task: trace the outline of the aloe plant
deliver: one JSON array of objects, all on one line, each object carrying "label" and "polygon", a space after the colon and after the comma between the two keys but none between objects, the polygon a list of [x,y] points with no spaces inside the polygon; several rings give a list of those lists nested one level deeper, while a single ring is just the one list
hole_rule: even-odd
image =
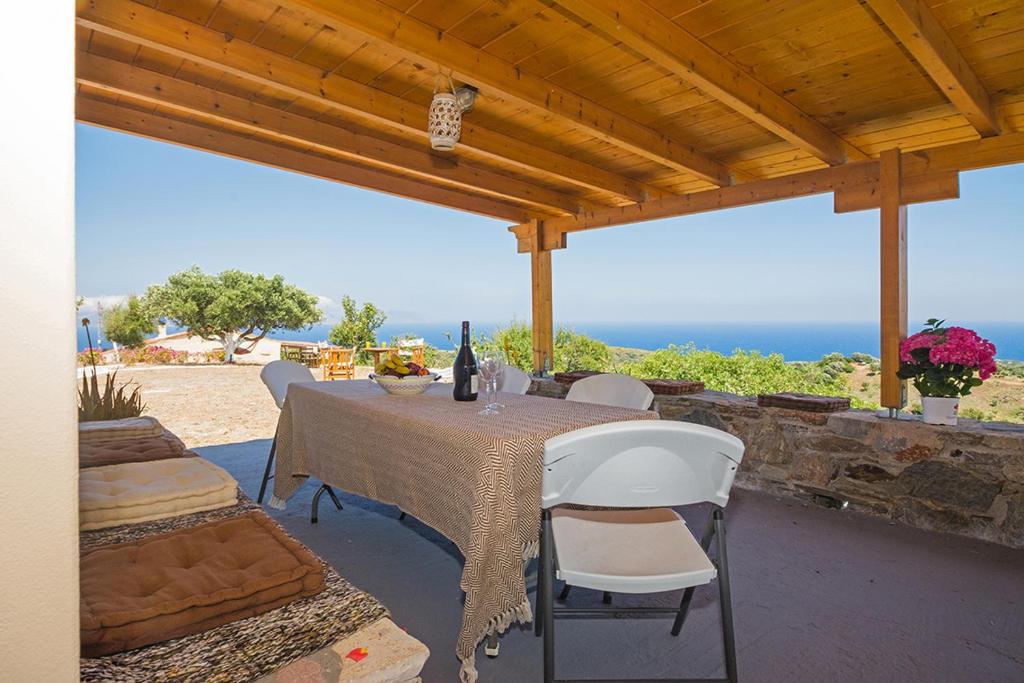
[{"label": "aloe plant", "polygon": [[128,393],[130,383],[125,383],[115,387],[116,371],[107,375],[101,389],[95,370],[91,376],[83,376],[81,389],[79,391],[79,422],[117,419],[140,416],[145,407],[141,402],[140,387],[136,386]]}]

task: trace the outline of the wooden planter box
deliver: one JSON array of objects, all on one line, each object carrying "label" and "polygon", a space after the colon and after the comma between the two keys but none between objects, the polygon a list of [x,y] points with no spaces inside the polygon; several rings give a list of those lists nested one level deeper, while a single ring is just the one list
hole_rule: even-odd
[{"label": "wooden planter box", "polygon": [[[678,395],[699,393],[705,390],[704,383],[685,380],[653,379],[643,379],[642,382],[650,388],[655,395]],[[577,371],[565,373],[555,373],[554,380],[562,384],[569,385],[580,379],[599,374],[603,374],[593,371]]]}]

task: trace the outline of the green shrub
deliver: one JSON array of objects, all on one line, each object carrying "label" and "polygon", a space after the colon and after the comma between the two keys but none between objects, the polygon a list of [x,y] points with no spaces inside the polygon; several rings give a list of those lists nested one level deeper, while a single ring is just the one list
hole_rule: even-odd
[{"label": "green shrub", "polygon": [[82,386],[79,392],[79,422],[119,419],[140,416],[145,406],[141,402],[140,387],[136,386],[130,393],[126,393],[130,383],[115,386],[116,371],[107,375],[101,389],[95,373],[82,377]]},{"label": "green shrub", "polygon": [[735,351],[729,356],[709,350],[698,350],[692,343],[684,346],[673,345],[650,354],[639,362],[624,366],[623,371],[634,376],[644,378],[685,379],[703,381],[707,389],[745,395],[754,395],[762,393],[791,392],[848,396],[849,390],[842,378],[830,375],[820,363],[786,363],[782,355],[777,354],[763,355],[758,352]]},{"label": "green shrub", "polygon": [[994,419],[985,411],[975,407],[961,407],[958,411],[958,416],[965,418],[981,420],[987,420]]},{"label": "green shrub", "polygon": [[149,310],[144,301],[137,296],[131,295],[124,304],[120,304],[103,311],[102,318],[107,337],[111,340],[123,346],[134,346],[141,345],[147,336],[155,331],[155,317]]},{"label": "green shrub", "polygon": [[[612,357],[609,347],[605,343],[564,327],[559,327],[555,334],[553,372],[566,372],[582,370],[607,371],[611,369]],[[476,338],[473,345],[477,350],[501,353],[509,364],[528,372],[532,371],[533,355],[532,328],[524,322],[513,321],[507,326],[500,326],[489,336]]]},{"label": "green shrub", "polygon": [[87,349],[77,354],[77,365],[81,367],[90,367],[94,365],[102,365],[104,362],[104,355],[102,351],[98,349]]}]

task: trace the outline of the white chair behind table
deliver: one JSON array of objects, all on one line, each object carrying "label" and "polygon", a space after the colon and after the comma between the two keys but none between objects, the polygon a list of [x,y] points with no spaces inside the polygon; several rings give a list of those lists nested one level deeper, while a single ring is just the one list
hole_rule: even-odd
[{"label": "white chair behind table", "polygon": [[649,408],[653,401],[653,391],[642,382],[627,375],[615,373],[595,375],[578,380],[572,384],[566,396],[567,400],[645,410]]},{"label": "white chair behind table", "polygon": [[[289,385],[296,382],[316,382],[315,378],[309,368],[299,363],[285,360],[278,360],[268,364],[261,370],[260,378],[267,387],[278,408],[283,408]],[[266,465],[258,496],[258,503],[262,504],[271,472],[276,451],[277,435],[276,430]],[[319,499],[324,492],[328,493],[337,508],[342,510],[342,504],[332,489],[324,483],[314,496],[313,511],[311,517],[312,523],[316,523]]]},{"label": "white chair behind table", "polygon": [[532,383],[531,377],[517,367],[506,365],[502,371],[502,377],[500,391],[507,393],[523,395],[527,393]]},{"label": "white chair behind table", "polygon": [[[678,636],[691,602],[694,588],[718,579],[727,680],[736,682],[736,660],[725,535],[724,507],[744,451],[743,442],[728,433],[705,426],[672,421],[629,421],[588,427],[550,439],[545,444],[541,507],[543,512],[536,634],[544,634],[544,682],[554,682],[554,619],[561,610],[554,609],[554,580],[560,579],[572,586],[624,593],[647,593],[685,589],[678,608],[633,608],[609,607],[572,611],[574,616],[584,615],[610,617],[617,613],[644,612],[675,614],[672,634]],[[712,509],[703,538],[698,543],[681,517],[669,507],[710,502]],[[564,505],[576,505],[639,509],[575,509]],[[707,553],[714,539],[717,559],[713,563]]]}]

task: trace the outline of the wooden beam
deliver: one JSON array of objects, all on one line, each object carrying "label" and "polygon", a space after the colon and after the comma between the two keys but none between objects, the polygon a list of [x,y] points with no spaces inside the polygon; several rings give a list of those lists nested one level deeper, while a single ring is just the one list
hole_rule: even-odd
[{"label": "wooden beam", "polygon": [[[780,177],[743,183],[730,187],[710,190],[622,207],[606,208],[569,217],[546,219],[545,225],[550,234],[546,239],[553,239],[553,234],[575,232],[792,198],[845,190],[879,182],[879,164],[877,160],[848,163],[837,167],[802,172]],[[950,171],[963,171],[1024,162],[1024,132],[1020,132],[911,152],[903,154],[903,173],[907,178]]]},{"label": "wooden beam", "polygon": [[[128,0],[91,0],[78,11],[77,23],[82,27],[126,40],[225,72],[250,82],[284,92],[294,97],[318,103],[344,115],[401,132],[427,144],[427,112],[422,106],[335,74],[326,74],[317,68],[236,39],[226,34]],[[583,187],[605,191],[635,202],[667,195],[662,190],[538,146],[482,128],[468,119],[463,122],[460,147],[489,160],[510,164],[530,174],[540,174]]]},{"label": "wooden beam", "polygon": [[876,161],[866,161],[769,179],[738,184],[731,187],[705,191],[640,204],[584,212],[574,217],[545,219],[546,229],[557,232],[575,232],[624,224],[672,217],[829,192],[845,187],[851,187],[877,181],[878,166]]},{"label": "wooden beam", "polygon": [[79,96],[76,103],[76,116],[78,120],[111,129],[303,174],[492,217],[510,220],[527,220],[523,208],[489,198],[436,186],[287,147],[256,140],[236,134]]},{"label": "wooden beam", "polygon": [[552,286],[551,251],[538,248],[543,242],[544,225],[542,221],[534,220],[530,222],[533,235],[533,247],[530,252],[531,262],[531,286],[532,312],[531,319],[533,350],[533,369],[536,374],[552,370],[554,361]]},{"label": "wooden beam", "polygon": [[941,25],[923,0],[867,0],[867,4],[913,56],[928,75],[982,136],[998,135],[1000,131],[999,121],[990,97],[984,86]]},{"label": "wooden beam", "polygon": [[[904,178],[902,190],[902,199],[905,205],[911,204],[959,198],[959,174],[955,171],[943,171],[925,175]],[[834,194],[834,212],[841,213],[879,208],[881,204],[881,190],[878,182],[837,190]]]},{"label": "wooden beam", "polygon": [[120,95],[124,95],[245,130],[372,165],[402,175],[411,175],[490,194],[506,199],[541,207],[545,213],[552,215],[572,214],[579,210],[580,200],[520,180],[463,163],[459,158],[430,153],[290,113],[252,101],[107,58],[79,52],[77,56],[77,81]]},{"label": "wooden beam", "polygon": [[825,126],[804,112],[642,0],[553,0],[583,21],[706,92],[737,112],[787,141],[832,165],[844,164],[847,158],[861,160],[869,158]]},{"label": "wooden beam", "polygon": [[908,326],[907,297],[907,208],[902,195],[902,158],[898,148],[882,152],[880,159],[880,174],[879,183],[881,204],[880,219],[880,258],[881,398],[881,406],[901,410],[906,404],[906,383],[897,376],[900,362],[899,353],[900,342],[906,338]]},{"label": "wooden beam", "polygon": [[340,4],[331,0],[280,0],[281,4],[295,9],[336,29],[347,29],[367,38],[384,43],[410,58],[433,62],[450,71],[456,78],[480,87],[485,95],[489,92],[511,99],[559,118],[600,139],[676,170],[688,173],[719,186],[732,184],[731,174],[724,165],[701,154],[691,146],[680,143],[543,78],[524,72],[514,65],[374,0]]}]

